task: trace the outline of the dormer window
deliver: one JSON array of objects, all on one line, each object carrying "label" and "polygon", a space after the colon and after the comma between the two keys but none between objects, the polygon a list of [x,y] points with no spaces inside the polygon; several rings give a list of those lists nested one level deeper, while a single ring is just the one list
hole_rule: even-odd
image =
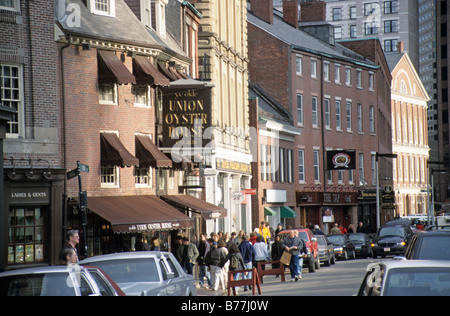
[{"label": "dormer window", "polygon": [[114,17],[116,16],[115,11],[115,0],[90,0],[90,11],[94,14],[108,16]]}]

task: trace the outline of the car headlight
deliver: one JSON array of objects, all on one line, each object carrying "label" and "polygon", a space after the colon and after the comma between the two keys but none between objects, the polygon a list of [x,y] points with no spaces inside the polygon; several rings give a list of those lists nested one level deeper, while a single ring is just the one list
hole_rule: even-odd
[{"label": "car headlight", "polygon": [[398,246],[405,246],[406,244],[404,241],[399,243],[395,244]]},{"label": "car headlight", "polygon": [[334,249],[336,250],[334,251],[341,252],[343,251],[343,247],[338,247]]},{"label": "car headlight", "polygon": [[371,243],[371,245],[370,245],[372,248],[377,246],[377,244],[375,243]]}]

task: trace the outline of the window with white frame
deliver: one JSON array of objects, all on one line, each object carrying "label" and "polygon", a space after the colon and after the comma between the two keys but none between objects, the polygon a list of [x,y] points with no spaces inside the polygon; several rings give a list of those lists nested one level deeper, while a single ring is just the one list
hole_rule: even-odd
[{"label": "window with white frame", "polygon": [[312,99],[311,103],[312,115],[311,119],[312,121],[312,126],[314,127],[318,127],[318,110],[317,97],[313,96]]},{"label": "window with white frame", "polygon": [[336,99],[335,102],[336,121],[336,130],[341,131],[342,129],[341,109],[341,101],[340,99]]},{"label": "window with white frame", "polygon": [[304,149],[299,149],[298,152],[298,164],[299,182],[301,184],[305,183],[305,177],[304,158]]},{"label": "window with white frame", "polygon": [[166,0],[151,0],[151,5],[152,17],[151,26],[160,36],[165,37],[166,35],[166,27],[165,6],[168,1]]},{"label": "window with white frame", "polygon": [[112,83],[100,83],[98,84],[99,92],[99,102],[102,104],[117,104],[118,97],[117,92],[117,85]]},{"label": "window with white frame", "polygon": [[302,75],[302,55],[296,55],[296,74],[298,75]]},{"label": "window with white frame", "polygon": [[319,150],[313,150],[313,159],[314,175],[314,179],[315,183],[320,183],[320,154]]},{"label": "window with white frame", "polygon": [[374,91],[374,74],[373,72],[369,72],[369,89],[370,91]]},{"label": "window with white frame", "polygon": [[303,118],[304,120],[303,113],[303,95],[301,94],[297,94],[297,125],[303,126]]},{"label": "window with white frame", "polygon": [[347,131],[350,132],[352,131],[352,105],[351,101],[347,101],[346,104],[346,123]]},{"label": "window with white frame", "polygon": [[340,84],[341,82],[340,75],[341,77],[340,70],[340,64],[335,64],[335,82],[336,84]]},{"label": "window with white frame", "polygon": [[358,131],[359,133],[363,133],[363,111],[362,104],[357,103],[357,113]]},{"label": "window with white frame", "polygon": [[338,184],[344,184],[344,171],[340,170],[338,170]]},{"label": "window with white frame", "polygon": [[356,82],[357,88],[361,89],[362,87],[362,71],[361,69],[357,69],[356,72]]},{"label": "window with white frame", "polygon": [[333,170],[328,170],[326,171],[327,175],[327,184],[333,184]]},{"label": "window with white frame", "polygon": [[361,153],[359,155],[359,185],[362,186],[366,185],[365,181],[364,170],[364,155],[365,154]]},{"label": "window with white frame", "polygon": [[266,149],[266,145],[264,144],[260,144],[260,152],[261,170],[261,179],[262,181],[266,181],[267,179],[267,164]]},{"label": "window with white frame", "polygon": [[103,167],[102,165],[101,170],[101,188],[118,187],[119,185],[119,167],[114,166],[108,167]]},{"label": "window with white frame", "polygon": [[92,13],[99,15],[114,17],[116,16],[115,9],[115,0],[90,0],[90,8]]},{"label": "window with white frame", "polygon": [[317,78],[317,60],[312,58],[311,61],[311,78]]},{"label": "window with white frame", "polygon": [[350,172],[348,173],[349,177],[349,184],[354,184],[354,171],[353,169],[348,171]]},{"label": "window with white frame", "polygon": [[19,11],[20,9],[20,0],[0,0],[0,9],[14,11]]},{"label": "window with white frame", "polygon": [[331,81],[330,80],[330,63],[328,62],[324,62],[324,66],[323,64],[324,70],[323,69],[324,73],[324,80],[327,82]]},{"label": "window with white frame", "polygon": [[371,167],[372,181],[372,185],[376,185],[377,174],[376,165],[376,154],[371,154]]},{"label": "window with white frame", "polygon": [[9,64],[0,64],[0,78],[2,79],[0,82],[0,95],[3,105],[17,110],[17,114],[14,114],[13,119],[8,122],[6,129],[7,137],[15,138],[20,136],[23,132],[23,124],[22,119],[23,115],[23,87],[22,83],[23,79],[22,70],[22,66]]},{"label": "window with white frame", "polygon": [[375,108],[372,104],[370,107],[369,105],[369,121],[370,133],[373,134],[375,133]]},{"label": "window with white frame", "polygon": [[151,107],[151,99],[150,86],[141,86],[133,85],[132,90],[135,97],[135,106],[142,107]]},{"label": "window with white frame", "polygon": [[351,67],[346,67],[345,70],[345,81],[347,86],[351,86]]},{"label": "window with white frame", "polygon": [[141,167],[135,166],[134,171],[135,183],[136,187],[141,187],[150,188],[152,187],[153,177],[153,169],[150,167]]},{"label": "window with white frame", "polygon": [[324,103],[324,118],[325,128],[327,129],[331,129],[331,121],[330,104],[330,100],[329,98],[325,98]]}]

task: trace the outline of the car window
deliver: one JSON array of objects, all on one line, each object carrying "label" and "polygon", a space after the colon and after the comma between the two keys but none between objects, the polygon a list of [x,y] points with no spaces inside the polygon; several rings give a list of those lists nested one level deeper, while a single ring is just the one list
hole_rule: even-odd
[{"label": "car window", "polygon": [[383,227],[379,232],[379,237],[396,236],[401,237],[405,237],[405,229],[402,227]]},{"label": "car window", "polygon": [[356,241],[363,242],[365,241],[364,236],[365,235],[349,235],[349,239],[352,241]]},{"label": "car window", "polygon": [[326,237],[331,241],[329,242],[336,243],[342,243],[344,242],[343,235],[331,235]]},{"label": "car window", "polygon": [[427,267],[425,268],[421,267],[419,268],[410,268],[390,269],[385,284],[384,295],[389,296],[450,296],[450,268],[431,268]]},{"label": "car window", "polygon": [[98,267],[108,275],[115,283],[138,282],[160,282],[157,266],[154,258],[140,258],[138,259],[123,259],[100,261],[89,263],[90,265],[94,265]]},{"label": "car window", "polygon": [[425,259],[446,260],[450,260],[450,237],[445,237],[434,236],[432,237],[423,237],[418,254],[417,259]]},{"label": "car window", "polygon": [[72,283],[68,277],[68,273],[62,272],[60,273],[48,273],[32,274],[9,276],[0,278],[0,296],[75,296],[76,294]]},{"label": "car window", "polygon": [[317,237],[317,241],[319,245],[324,245],[326,246],[327,244],[325,238],[317,236],[316,239]]},{"label": "car window", "polygon": [[310,241],[310,239],[307,233],[308,232],[300,231],[299,233],[299,237],[304,241]]},{"label": "car window", "polygon": [[87,296],[92,295],[95,293],[89,282],[86,278],[86,275],[83,273],[77,277],[79,277],[79,285],[81,296]]},{"label": "car window", "polygon": [[361,296],[380,296],[381,292],[381,287],[383,280],[384,274],[384,265],[374,264],[371,268],[367,273],[361,286],[359,294]]},{"label": "car window", "polygon": [[115,292],[111,287],[108,282],[100,272],[96,269],[89,269],[89,271],[96,283],[99,288],[100,292],[102,296],[115,296]]},{"label": "car window", "polygon": [[171,257],[167,257],[166,259],[171,271],[174,272],[176,278],[181,276],[180,275],[178,269],[176,268],[176,264],[173,262]]}]

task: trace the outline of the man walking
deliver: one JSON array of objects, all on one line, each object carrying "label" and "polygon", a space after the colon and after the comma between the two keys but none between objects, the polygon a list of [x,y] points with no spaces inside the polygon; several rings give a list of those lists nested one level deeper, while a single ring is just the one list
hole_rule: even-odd
[{"label": "man walking", "polygon": [[178,248],[177,253],[178,251],[178,257],[181,258],[181,265],[186,273],[192,275],[193,273],[193,265],[194,265],[199,254],[197,247],[192,243],[191,244],[189,240],[186,236],[185,238],[184,236],[182,245]]},{"label": "man walking", "polygon": [[205,260],[207,255],[210,250],[210,246],[209,242],[208,242],[205,234],[201,234],[200,236],[200,240],[198,248],[199,255],[197,259],[197,262],[199,266],[199,283],[200,287],[203,287],[204,281],[204,277],[206,277],[208,283],[208,287],[211,288],[212,284],[211,283],[210,273],[208,271]]},{"label": "man walking", "polygon": [[[241,254],[243,258],[244,264],[244,268],[245,270],[250,269],[252,269],[253,263],[255,259],[255,251],[252,244],[250,242],[247,235],[242,236],[242,242],[240,243],[238,247]],[[243,275],[244,280],[245,279],[250,279],[253,277],[252,276],[251,272],[250,272]],[[244,291],[248,290],[248,286],[244,286]]]},{"label": "man walking", "polygon": [[66,258],[65,253],[67,249],[73,249],[78,258],[78,253],[76,247],[79,243],[80,239],[79,232],[80,231],[73,229],[67,231],[66,236],[66,241],[60,253],[60,260],[65,262]]},{"label": "man walking", "polygon": [[291,283],[295,278],[296,283],[300,277],[299,274],[299,269],[302,267],[299,267],[299,259],[298,254],[302,251],[303,247],[303,242],[299,237],[295,235],[295,231],[291,230],[288,236],[284,238],[283,244],[283,248],[291,254],[291,259],[289,268],[291,273]]}]

